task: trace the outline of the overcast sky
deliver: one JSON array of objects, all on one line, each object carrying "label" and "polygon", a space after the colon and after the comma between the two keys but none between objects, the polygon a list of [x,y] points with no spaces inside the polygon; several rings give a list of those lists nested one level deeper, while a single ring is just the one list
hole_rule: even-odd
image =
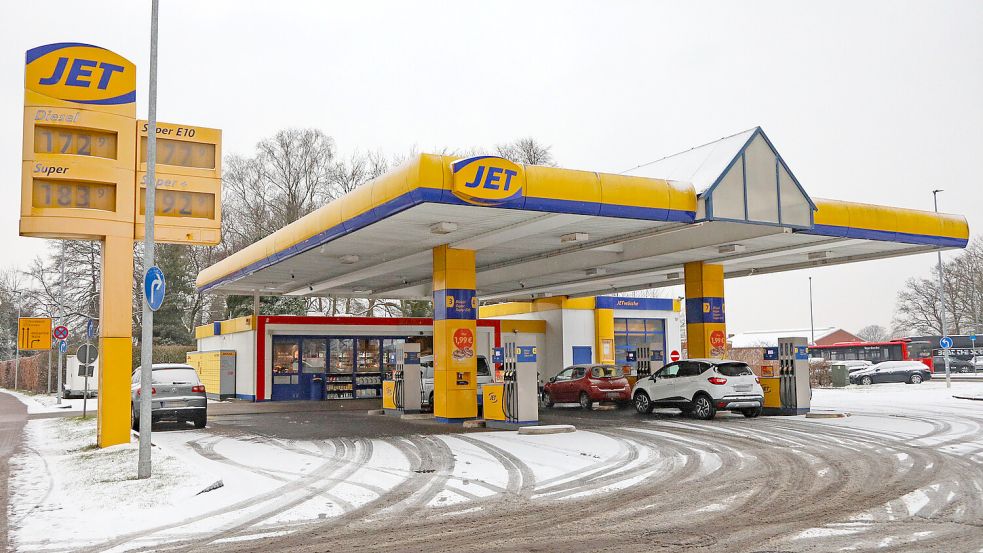
[{"label": "overcast sky", "polygon": [[[941,187],[940,209],[967,215],[972,232],[982,227],[983,184],[979,176],[983,145],[983,2],[610,2],[340,2],[161,0],[159,120],[222,128],[225,153],[249,153],[256,142],[283,127],[318,127],[334,137],[343,153],[355,149],[395,152],[493,144],[528,135],[550,144],[560,166],[614,173],[760,124],[810,195],[931,210],[931,189]],[[88,42],[114,50],[138,64],[138,117],[146,116],[150,0],[66,2],[4,2],[0,54],[0,176],[5,185],[0,211],[1,265],[25,266],[46,244],[43,240],[17,237],[21,150],[24,52],[33,46],[62,41]],[[726,281],[729,332],[809,326],[808,276],[814,276],[816,326],[833,325],[854,331],[869,323],[890,325],[897,291],[908,277],[927,274],[936,256],[928,255]]]}]

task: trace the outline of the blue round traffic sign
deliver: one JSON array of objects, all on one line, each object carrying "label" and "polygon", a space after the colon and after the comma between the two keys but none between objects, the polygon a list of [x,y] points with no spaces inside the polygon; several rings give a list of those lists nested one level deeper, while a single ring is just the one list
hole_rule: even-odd
[{"label": "blue round traffic sign", "polygon": [[946,349],[952,348],[953,342],[952,338],[946,336],[942,338],[941,338],[939,343],[941,348]]},{"label": "blue round traffic sign", "polygon": [[166,285],[163,272],[156,266],[152,266],[146,271],[144,279],[144,298],[151,310],[156,311],[162,304],[164,298]]}]

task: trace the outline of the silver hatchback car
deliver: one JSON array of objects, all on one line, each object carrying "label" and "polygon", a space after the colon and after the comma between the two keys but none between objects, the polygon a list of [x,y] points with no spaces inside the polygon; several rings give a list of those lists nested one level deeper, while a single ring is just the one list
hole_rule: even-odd
[{"label": "silver hatchback car", "polygon": [[[183,364],[153,364],[152,369],[152,386],[151,395],[152,423],[162,420],[172,420],[183,423],[189,421],[194,423],[195,428],[205,428],[207,416],[207,401],[204,387],[193,367]],[[140,398],[143,392],[141,388],[141,368],[137,368],[131,379],[131,425],[134,430],[139,430]]]}]

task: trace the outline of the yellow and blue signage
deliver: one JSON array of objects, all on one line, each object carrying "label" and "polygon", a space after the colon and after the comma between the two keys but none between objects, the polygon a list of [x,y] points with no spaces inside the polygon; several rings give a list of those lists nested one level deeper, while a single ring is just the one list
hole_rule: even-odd
[{"label": "yellow and blue signage", "polygon": [[796,346],[795,349],[794,356],[796,360],[808,360],[809,356],[808,355],[808,350],[806,346]]},{"label": "yellow and blue signage", "polygon": [[537,350],[535,346],[516,346],[516,361],[521,363],[524,362],[536,362],[537,354]]},{"label": "yellow and blue signage", "polygon": [[667,311],[674,311],[674,306],[673,300],[669,298],[631,298],[611,296],[597,296],[595,299],[595,308],[602,309],[650,310]]},{"label": "yellow and blue signage", "polygon": [[451,169],[453,176],[452,192],[457,197],[469,203],[484,206],[499,206],[506,205],[522,198],[525,185],[525,175],[522,167],[504,158],[493,156],[477,156],[452,162]]},{"label": "yellow and blue signage", "polygon": [[110,50],[89,44],[66,42],[40,46],[27,51],[25,87],[29,90],[53,99],[80,104],[99,106],[108,106],[134,104],[136,97],[136,69],[133,63]]},{"label": "yellow and blue signage", "polygon": [[724,298],[720,297],[696,297],[696,298],[686,298],[686,319],[687,323],[725,323],[725,305]]},{"label": "yellow and blue signage", "polygon": [[477,299],[475,290],[471,289],[443,289],[434,291],[434,318],[438,320],[455,319],[468,319],[473,320],[477,318]]}]

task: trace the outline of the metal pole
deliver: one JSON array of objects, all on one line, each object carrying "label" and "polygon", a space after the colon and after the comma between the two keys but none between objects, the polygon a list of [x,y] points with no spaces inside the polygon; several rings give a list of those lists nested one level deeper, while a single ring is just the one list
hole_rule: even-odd
[{"label": "metal pole", "polygon": [[[145,212],[145,230],[143,263],[144,275],[154,264],[154,219],[156,204],[155,190],[156,180],[155,166],[156,162],[157,84],[158,32],[159,0],[152,0],[149,87],[147,158]],[[151,477],[151,438],[152,412],[151,407],[152,383],[153,314],[144,291],[144,299],[142,305],[141,364],[139,435],[138,479]]]},{"label": "metal pole", "polygon": [[48,352],[47,375],[47,395],[51,395],[52,367],[52,352],[49,346]]},{"label": "metal pole", "polygon": [[[89,381],[89,363],[85,362],[80,364],[85,372],[84,380],[83,403],[83,421],[87,416],[88,383]],[[86,334],[86,338],[85,342],[87,353],[90,348],[90,339],[88,329],[88,325],[87,323]]]},{"label": "metal pole", "polygon": [[[19,340],[15,340],[15,368],[14,389],[18,389],[19,373],[19,352],[20,350],[19,345]],[[18,327],[21,316],[21,309],[20,292],[15,292],[15,300],[17,304],[17,309]]]},{"label": "metal pole", "polygon": [[[60,324],[65,325],[66,319],[65,296],[65,264],[66,254],[65,241],[62,241],[61,278],[61,296],[59,302],[59,307],[61,311]],[[57,382],[56,403],[61,404],[63,399],[64,391],[63,381],[64,355],[61,351],[60,342],[59,344]]]},{"label": "metal pole", "polygon": [[[938,262],[939,294],[941,309],[941,329],[943,337],[948,336],[947,327],[947,318],[945,302],[945,297],[942,260],[941,255],[941,249],[937,250]],[[946,386],[951,389],[950,368],[948,350],[946,347],[943,357],[945,366]],[[934,211],[938,213],[937,193],[944,190],[933,190]]]},{"label": "metal pole", "polygon": [[810,275],[809,280],[809,295],[810,317],[811,344],[815,345],[814,317],[813,314],[813,301],[812,282],[812,278]]}]

